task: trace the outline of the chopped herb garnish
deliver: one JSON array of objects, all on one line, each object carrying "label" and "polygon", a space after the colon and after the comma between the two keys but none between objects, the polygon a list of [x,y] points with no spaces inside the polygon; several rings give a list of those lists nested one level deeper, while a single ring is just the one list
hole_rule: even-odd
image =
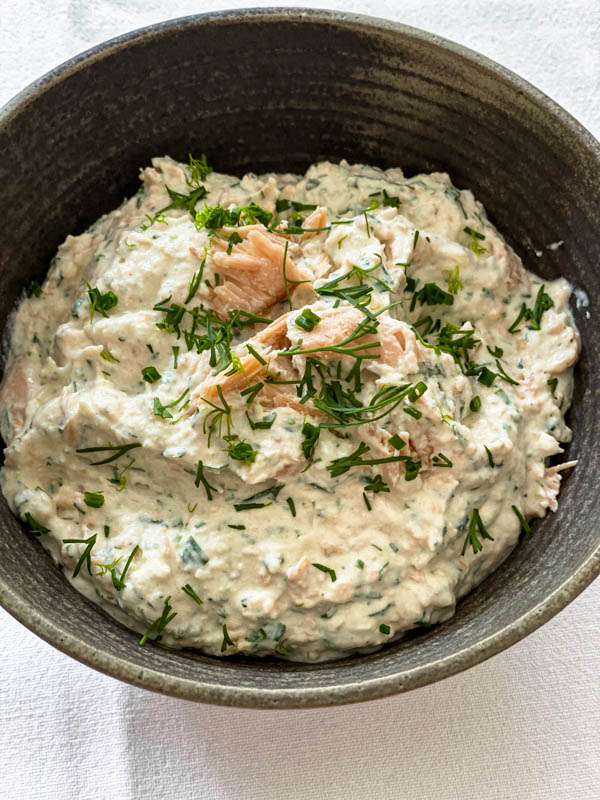
[{"label": "chopped herb garnish", "polygon": [[104,496],[102,492],[89,492],[85,491],[83,495],[84,502],[87,506],[95,508],[99,508],[103,505],[105,500]]},{"label": "chopped herb garnish", "polygon": [[91,565],[91,553],[97,538],[97,534],[94,534],[87,539],[64,539],[62,540],[64,544],[85,544],[86,546],[76,566],[72,577],[75,578],[80,571],[85,562],[89,573],[92,576]]},{"label": "chopped herb garnish", "polygon": [[203,602],[193,589],[189,583],[181,587],[182,591],[186,593],[190,597],[199,605],[203,605]]},{"label": "chopped herb garnish", "polygon": [[481,407],[481,401],[480,397],[476,395],[471,400],[469,406],[470,410],[475,413],[479,411]]},{"label": "chopped herb garnish", "polygon": [[360,560],[362,559],[357,559],[355,563],[355,566],[360,569],[364,569],[364,561]]},{"label": "chopped herb garnish", "polygon": [[514,334],[518,332],[518,325],[524,318],[534,330],[540,330],[543,313],[553,307],[554,303],[551,297],[545,291],[544,285],[541,285],[536,298],[533,309],[527,308],[526,304],[522,303],[518,316],[508,329],[509,333]]},{"label": "chopped herb garnish", "polygon": [[290,509],[292,516],[292,517],[296,517],[296,509],[295,504],[293,498],[289,497],[286,500],[286,501]]},{"label": "chopped herb garnish", "polygon": [[[175,408],[184,400],[189,391],[189,387],[188,386],[179,397],[167,404],[163,404],[158,397],[153,397],[153,403],[154,415],[158,416],[162,419],[172,419],[173,416],[168,409]],[[188,405],[189,401],[186,401],[182,407],[177,411],[181,411]]]},{"label": "chopped herb garnish", "polygon": [[206,155],[202,153],[199,159],[194,158],[191,154],[188,154],[189,159],[190,179],[187,184],[192,187],[197,186],[203,182],[213,170],[207,163]]},{"label": "chopped herb garnish", "polygon": [[440,452],[437,456],[433,456],[432,460],[433,466],[438,467],[443,467],[450,468],[453,466],[453,462],[446,456]]},{"label": "chopped herb garnish", "polygon": [[382,634],[386,635],[390,635],[391,629],[389,625],[382,623],[379,626],[379,630]]},{"label": "chopped herb garnish", "polygon": [[498,377],[508,383],[512,385],[518,385],[519,382],[510,377],[505,371],[501,365],[499,360],[496,358],[496,364],[498,371]]},{"label": "chopped herb garnish", "polygon": [[346,472],[353,467],[395,462],[401,461],[405,461],[408,469],[408,464],[413,462],[406,456],[395,456],[372,459],[362,459],[362,456],[370,450],[370,447],[361,441],[356,450],[349,455],[334,460],[326,467],[332,477],[336,477]]},{"label": "chopped herb garnish", "polygon": [[38,282],[33,279],[29,284],[26,291],[29,297],[35,296],[33,297],[39,298],[42,294],[42,288]]},{"label": "chopped herb garnish", "polygon": [[314,453],[320,434],[320,426],[315,426],[308,422],[304,422],[302,429],[303,440],[301,444],[302,451],[305,457],[310,461],[313,457]]},{"label": "chopped herb garnish", "polygon": [[104,360],[108,362],[111,362],[120,363],[120,360],[111,354],[109,351],[104,350],[100,352],[100,357]]},{"label": "chopped herb garnish", "polygon": [[422,415],[421,411],[411,406],[404,406],[402,410],[409,415],[416,419],[420,419]]},{"label": "chopped herb garnish", "polygon": [[117,576],[114,565],[110,568],[111,576],[114,588],[119,591],[125,587],[125,578],[134,557],[140,548],[136,544],[130,554],[123,570],[120,576]]},{"label": "chopped herb garnish", "polygon": [[173,366],[174,369],[177,369],[178,365],[179,350],[180,350],[179,346],[174,346],[172,347],[173,353],[173,357],[174,361]]},{"label": "chopped herb garnish", "polygon": [[246,397],[246,403],[251,404],[254,400],[259,392],[264,388],[264,383],[260,382],[248,387],[240,392],[240,395]]},{"label": "chopped herb garnish", "polygon": [[263,416],[262,420],[258,421],[254,421],[246,410],[246,417],[250,426],[252,430],[258,429],[267,430],[271,428],[277,416],[276,412],[273,412],[267,415]]},{"label": "chopped herb garnish", "polygon": [[513,505],[512,508],[513,511],[519,520],[522,528],[526,535],[531,535],[532,533],[530,525],[528,523],[517,507]]},{"label": "chopped herb garnish", "polygon": [[38,536],[49,533],[51,530],[39,522],[27,511],[25,514],[25,521],[29,528],[30,532],[36,536]]},{"label": "chopped herb garnish", "polygon": [[188,289],[188,293],[184,302],[187,305],[194,297],[201,283],[207,258],[208,248],[205,248],[203,259],[199,268],[194,274],[190,282]]},{"label": "chopped herb garnish", "polygon": [[559,380],[555,377],[547,380],[547,384],[550,388],[551,393],[553,397],[557,397],[555,393],[558,381]]},{"label": "chopped herb garnish", "polygon": [[312,567],[313,566],[323,572],[328,574],[330,577],[332,582],[336,582],[336,573],[334,569],[328,567],[318,563],[312,563]]},{"label": "chopped herb garnish", "polygon": [[405,460],[405,480],[410,481],[414,480],[418,475],[422,465],[420,461],[414,461],[409,458]]},{"label": "chopped herb garnish", "polygon": [[171,613],[172,607],[170,604],[171,596],[168,596],[165,600],[163,610],[161,616],[152,622],[142,637],[139,642],[140,646],[144,646],[149,638],[154,641],[159,641],[162,637],[162,633],[167,626],[177,614],[177,612]]},{"label": "chopped herb garnish", "polygon": [[232,253],[233,245],[243,242],[243,238],[236,232],[235,232],[229,237],[226,252],[228,255]]},{"label": "chopped herb garnish", "polygon": [[94,313],[97,312],[103,316],[108,317],[107,311],[117,305],[118,299],[116,295],[111,290],[103,293],[96,287],[93,288],[87,283],[90,314],[90,321],[93,321]]},{"label": "chopped herb garnish", "polygon": [[365,492],[363,490],[363,499],[366,507],[368,511],[372,511],[372,507],[369,500],[368,499]]},{"label": "chopped herb garnish", "polygon": [[491,387],[494,382],[497,375],[486,367],[484,367],[479,371],[478,382],[479,382],[488,387]]},{"label": "chopped herb garnish", "polygon": [[483,546],[478,536],[478,531],[483,539],[487,539],[493,541],[493,537],[489,535],[481,519],[478,509],[474,509],[471,519],[468,532],[464,542],[461,554],[464,556],[469,545],[471,546],[474,554],[475,554],[482,550]]},{"label": "chopped herb garnish", "polygon": [[234,460],[239,461],[247,465],[251,465],[256,459],[258,451],[254,449],[250,443],[242,440],[237,441],[238,437],[233,435],[232,437],[226,437],[226,441],[228,441],[227,454]]},{"label": "chopped herb garnish", "polygon": [[319,316],[313,312],[309,308],[305,308],[300,315],[295,318],[295,325],[300,328],[308,332],[312,331],[321,320]]},{"label": "chopped herb garnish", "polygon": [[484,445],[484,448],[486,452],[488,460],[489,465],[492,469],[496,467],[496,465],[494,461],[492,453],[486,445]]},{"label": "chopped herb garnish", "polygon": [[199,488],[200,482],[204,486],[208,500],[212,502],[212,492],[218,490],[210,484],[204,475],[204,466],[202,460],[198,460],[197,467],[195,479],[195,486]]},{"label": "chopped herb garnish", "polygon": [[454,302],[454,296],[440,288],[436,283],[426,283],[419,291],[414,293],[409,310],[413,311],[417,302],[422,306],[427,305],[431,306],[436,305],[446,305],[451,306]]},{"label": "chopped herb garnish", "polygon": [[485,239],[485,235],[478,232],[467,226],[464,228],[464,232],[471,236],[471,248],[475,255],[479,257],[481,255],[486,252],[486,248],[482,247],[478,242]]},{"label": "chopped herb garnish", "polygon": [[220,385],[217,385],[217,393],[223,405],[219,406],[205,398],[201,398],[203,402],[210,406],[213,410],[207,413],[204,419],[202,429],[204,434],[208,434],[208,445],[210,446],[212,435],[217,429],[221,437],[223,422],[225,422],[228,437],[231,433],[230,431],[231,425],[231,408],[225,399]]},{"label": "chopped herb garnish", "polygon": [[225,652],[229,646],[233,647],[235,646],[228,633],[226,624],[223,624],[222,628],[223,634],[223,641],[221,647],[221,652]]},{"label": "chopped herb garnish", "polygon": [[262,365],[267,365],[267,361],[261,356],[251,344],[245,342],[245,345],[249,353]]},{"label": "chopped herb garnish", "polygon": [[389,442],[394,448],[399,451],[405,447],[407,443],[397,434],[395,434],[390,437]]},{"label": "chopped herb garnish", "polygon": [[143,446],[138,442],[133,443],[124,445],[116,445],[100,446],[76,449],[76,453],[107,452],[114,451],[114,454],[100,461],[95,462],[91,462],[91,465],[103,465],[116,460],[132,449]]},{"label": "chopped herb garnish", "polygon": [[244,503],[234,504],[234,509],[238,512],[249,510],[264,508],[273,504],[271,502],[267,503],[244,502]]},{"label": "chopped herb garnish", "polygon": [[383,480],[381,475],[376,475],[368,481],[365,485],[365,491],[372,491],[373,493],[386,492],[390,492],[390,488],[388,484]]},{"label": "chopped herb garnish", "polygon": [[449,272],[447,280],[448,286],[448,290],[451,294],[456,295],[458,291],[464,289],[463,283],[460,281],[459,267],[460,266],[456,265],[453,270]]},{"label": "chopped herb garnish", "polygon": [[144,367],[141,371],[142,373],[143,380],[151,384],[156,382],[160,380],[162,376],[161,375],[154,366]]}]

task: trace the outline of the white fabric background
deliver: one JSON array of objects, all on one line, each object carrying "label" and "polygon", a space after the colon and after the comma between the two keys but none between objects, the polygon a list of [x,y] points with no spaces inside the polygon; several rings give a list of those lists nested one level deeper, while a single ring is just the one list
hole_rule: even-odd
[{"label": "white fabric background", "polygon": [[[0,609],[0,799],[7,800],[57,799],[266,800],[281,798],[400,800],[508,799],[547,800],[594,800],[600,797],[600,680],[598,676],[600,580],[555,619],[515,647],[466,673],[409,694],[361,705],[304,711],[264,712],[203,706],[155,695],[120,683],[84,667],[40,641]],[[595,0],[500,0],[313,0],[312,7],[338,8],[387,17],[430,30],[478,50],[513,69],[555,98],[600,138],[600,4]],[[0,104],[36,77],[81,50],[127,30],[175,16],[247,5],[227,0],[0,0]],[[302,4],[283,1],[262,6]]]}]

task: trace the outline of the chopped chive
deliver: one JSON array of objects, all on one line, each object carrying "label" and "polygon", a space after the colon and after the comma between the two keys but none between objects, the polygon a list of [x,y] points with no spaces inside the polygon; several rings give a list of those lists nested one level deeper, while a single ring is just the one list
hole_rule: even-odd
[{"label": "chopped chive", "polygon": [[203,602],[193,589],[189,583],[181,587],[183,592],[185,593],[199,605],[203,605]]},{"label": "chopped chive", "polygon": [[223,634],[223,641],[221,647],[221,652],[225,652],[229,646],[233,647],[235,646],[228,633],[226,624],[223,624],[222,628]]},{"label": "chopped chive", "polygon": [[102,492],[89,492],[85,491],[83,495],[84,502],[87,506],[95,508],[99,508],[103,505],[105,500],[104,496]]},{"label": "chopped chive", "polygon": [[161,375],[154,366],[150,366],[142,369],[143,380],[151,384],[156,382],[161,379]]},{"label": "chopped chive", "polygon": [[488,461],[491,468],[494,468],[496,465],[493,458],[492,454],[488,447],[484,444],[484,448],[487,454]]},{"label": "chopped chive", "polygon": [[289,497],[288,497],[286,501],[290,509],[292,516],[292,517],[296,517],[296,509],[295,504],[293,498]]},{"label": "chopped chive", "polygon": [[513,505],[512,508],[513,511],[519,520],[522,528],[526,535],[531,535],[532,533],[530,525],[528,523],[517,507]]},{"label": "chopped chive", "polygon": [[329,574],[332,582],[336,582],[336,573],[334,569],[330,568],[318,563],[312,563],[312,567],[313,566],[323,572]]}]

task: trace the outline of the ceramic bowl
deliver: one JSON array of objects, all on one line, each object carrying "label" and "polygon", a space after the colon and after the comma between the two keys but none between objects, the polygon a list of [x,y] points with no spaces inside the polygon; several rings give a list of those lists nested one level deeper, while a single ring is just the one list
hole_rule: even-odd
[{"label": "ceramic bowl", "polygon": [[[9,612],[49,643],[98,670],[149,689],[199,701],[251,707],[301,707],[342,703],[384,696],[436,681],[482,661],[516,642],[557,613],[595,577],[600,569],[597,481],[600,470],[598,386],[600,371],[598,327],[594,311],[600,299],[600,148],[595,139],[561,108],[520,78],[483,57],[433,35],[382,20],[332,12],[282,9],[215,13],[172,21],[119,37],[67,62],[32,84],[0,113],[0,217],[3,221],[0,278],[0,323],[3,327],[25,283],[44,276],[55,250],[68,233],[77,233],[138,189],[138,168],[162,153],[184,160],[188,152],[207,152],[218,171],[240,174],[250,170],[304,171],[311,161],[328,158],[402,167],[408,172],[447,170],[457,186],[471,188],[528,267],[548,279],[564,275],[580,290],[572,310],[584,344],[569,421],[575,434],[567,455],[580,463],[564,482],[558,511],[533,526],[533,536],[522,541],[500,568],[461,603],[450,622],[367,655],[311,666],[237,657],[219,660],[196,652],[137,646],[139,638],[74,591],[36,540],[27,534],[0,497],[0,601]],[[560,249],[546,246],[562,239]]]}]

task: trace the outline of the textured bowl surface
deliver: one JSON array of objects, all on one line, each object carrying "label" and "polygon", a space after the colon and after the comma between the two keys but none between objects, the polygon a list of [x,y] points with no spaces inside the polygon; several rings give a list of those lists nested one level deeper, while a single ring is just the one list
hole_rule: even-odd
[{"label": "textured bowl surface", "polygon": [[[541,521],[500,568],[459,605],[455,618],[430,632],[413,636],[371,655],[308,666],[235,658],[220,660],[193,653],[138,646],[139,639],[73,590],[35,539],[27,535],[0,498],[0,601],[15,617],[53,645],[97,669],[140,686],[194,700],[252,707],[298,707],[364,700],[406,690],[445,677],[485,659],[525,636],[560,610],[590,582],[600,569],[596,484],[600,469],[598,388],[600,371],[596,306],[600,298],[600,146],[563,110],[516,76],[480,56],[429,34],[383,21],[339,13],[282,9],[211,14],[173,21],[113,40],[54,70],[20,94],[0,113],[0,217],[5,221],[0,255],[1,327],[26,282],[44,277],[52,254],[68,233],[77,233],[137,189],[138,168],[160,153],[185,160],[188,151],[205,152],[218,171],[304,170],[313,160],[342,158],[415,171],[448,170],[456,186],[470,187],[529,268],[550,279],[563,275],[589,295],[591,315],[574,305],[573,312],[583,338],[583,356],[577,371],[575,403],[569,418],[575,434],[567,456],[581,459],[578,468],[564,481],[558,512]],[[543,247],[559,239],[565,244],[555,251]]]}]

